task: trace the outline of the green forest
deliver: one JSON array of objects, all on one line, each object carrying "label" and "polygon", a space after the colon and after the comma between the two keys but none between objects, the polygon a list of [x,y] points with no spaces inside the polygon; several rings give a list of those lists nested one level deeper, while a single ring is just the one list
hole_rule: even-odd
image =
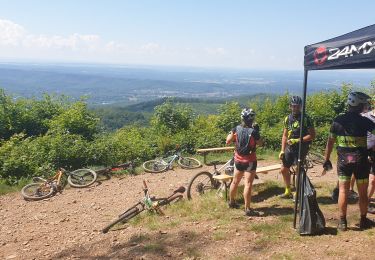
[{"label": "green forest", "polygon": [[[260,127],[266,149],[279,150],[284,118],[289,112],[288,104],[289,92],[277,97],[261,95],[239,100],[233,99],[221,104],[205,102],[185,102],[177,99],[166,99],[151,110],[141,113],[114,107],[103,109],[89,107],[85,100],[73,101],[64,96],[45,95],[41,98],[15,98],[0,90],[0,184],[15,185],[34,176],[49,176],[59,167],[70,169],[99,165],[111,165],[122,162],[133,161],[139,164],[145,160],[167,154],[179,145],[183,153],[194,154],[197,148],[224,147],[226,134],[240,122],[240,112],[243,106],[254,108],[257,114],[256,120]],[[347,94],[355,86],[344,84],[335,91],[314,93],[307,97],[307,112],[313,120],[317,131],[317,136],[313,146],[323,148],[327,139],[330,123],[335,116],[345,111]],[[201,114],[197,108],[204,110]]]}]

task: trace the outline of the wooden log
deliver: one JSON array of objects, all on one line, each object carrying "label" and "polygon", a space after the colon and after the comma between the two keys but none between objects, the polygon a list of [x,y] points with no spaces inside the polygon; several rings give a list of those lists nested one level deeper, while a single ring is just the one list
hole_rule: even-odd
[{"label": "wooden log", "polygon": [[280,170],[282,165],[280,164],[274,164],[276,165],[271,165],[262,167],[258,167],[256,171],[256,173],[260,173],[267,174],[269,171]]},{"label": "wooden log", "polygon": [[218,148],[211,148],[197,149],[197,153],[205,153],[209,152],[222,151],[226,151],[233,150],[236,148],[234,147],[220,147]]}]

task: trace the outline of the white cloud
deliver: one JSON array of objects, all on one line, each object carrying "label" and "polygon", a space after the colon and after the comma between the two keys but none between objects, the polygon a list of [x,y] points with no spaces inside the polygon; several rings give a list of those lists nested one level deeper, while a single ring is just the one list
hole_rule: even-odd
[{"label": "white cloud", "polygon": [[114,41],[109,41],[111,42],[106,43],[104,47],[104,51],[105,51],[109,53],[122,53],[127,52],[129,51],[129,47],[125,44]]},{"label": "white cloud", "polygon": [[28,48],[58,49],[67,49],[75,51],[79,50],[83,50],[90,51],[95,50],[99,47],[100,41],[100,37],[97,35],[88,35],[80,34],[76,33],[71,35],[66,36],[56,35],[38,35],[29,33],[21,26],[11,21],[7,20],[0,20],[0,45],[7,46],[16,46]]},{"label": "white cloud", "polygon": [[25,29],[21,26],[8,20],[1,20],[0,18],[0,45],[6,45],[15,46],[19,45],[21,39],[24,37],[25,33]]},{"label": "white cloud", "polygon": [[159,52],[160,50],[161,52],[161,48],[159,44],[151,42],[152,43],[149,43],[145,44],[140,47],[140,50],[144,52],[154,54]]},{"label": "white cloud", "polygon": [[226,50],[224,48],[218,47],[216,48],[205,48],[206,53],[210,55],[222,55],[226,54]]},{"label": "white cloud", "polygon": [[50,36],[46,35],[27,35],[23,40],[23,46],[30,48],[42,48],[63,49],[69,49],[74,51],[81,50],[86,50],[91,51],[96,49],[99,47],[100,39],[99,35],[87,35],[73,34],[65,37],[57,35]]},{"label": "white cloud", "polygon": [[[40,34],[26,30],[23,26],[8,20],[0,19],[0,59],[33,59],[42,60],[65,61],[104,62],[152,64],[167,65],[211,66],[256,67],[268,61],[266,65],[269,66],[268,63],[277,64],[281,59],[270,54],[262,55],[262,49],[252,49],[250,45],[246,48],[226,48],[218,46],[203,46],[197,45],[192,42],[193,46],[174,46],[170,43],[161,44],[155,41],[143,42],[136,44],[131,44],[125,41],[116,41],[111,39],[105,40],[98,34],[90,34],[76,33],[67,35],[51,34]],[[291,66],[297,62],[290,61]],[[133,42],[139,39],[132,39]]]}]

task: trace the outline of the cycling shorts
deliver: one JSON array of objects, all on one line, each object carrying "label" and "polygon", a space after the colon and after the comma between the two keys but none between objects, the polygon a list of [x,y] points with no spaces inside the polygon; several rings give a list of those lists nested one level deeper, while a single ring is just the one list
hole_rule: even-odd
[{"label": "cycling shorts", "polygon": [[[282,160],[283,166],[287,168],[289,168],[293,165],[296,165],[298,161],[298,149],[291,149],[290,146],[287,146],[285,150],[284,156]],[[304,146],[306,147],[302,147],[302,149],[301,160],[304,161],[308,151],[308,147]]]},{"label": "cycling shorts", "polygon": [[252,171],[256,171],[257,165],[257,161],[250,162],[246,163],[242,163],[235,161],[235,168],[239,171],[244,171],[248,172]]},{"label": "cycling shorts", "polygon": [[355,176],[357,183],[364,183],[368,182],[369,175],[370,171],[370,164],[368,160],[367,155],[363,155],[363,156],[358,153],[341,153],[343,154],[338,154],[337,169],[338,176],[340,181],[350,181],[352,174]]}]

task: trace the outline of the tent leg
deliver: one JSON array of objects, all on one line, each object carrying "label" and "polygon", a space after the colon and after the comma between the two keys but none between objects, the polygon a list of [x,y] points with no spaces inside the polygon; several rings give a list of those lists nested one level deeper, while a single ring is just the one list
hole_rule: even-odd
[{"label": "tent leg", "polygon": [[[298,173],[296,195],[294,209],[294,214],[293,227],[295,230],[296,226],[297,219],[298,205],[300,214],[301,216],[301,211],[303,200],[299,203],[299,199],[300,193],[303,194],[304,192],[304,183],[306,180],[305,176],[303,176],[302,176],[301,172],[301,158],[302,140],[303,138],[302,133],[303,127],[300,127],[300,135],[299,150],[298,154],[297,175]],[[306,106],[307,86],[308,70],[304,70],[304,77],[303,94],[302,113],[301,117],[300,126],[303,126],[303,123],[305,115]],[[301,177],[304,177],[302,179],[302,183],[301,181]]]}]

